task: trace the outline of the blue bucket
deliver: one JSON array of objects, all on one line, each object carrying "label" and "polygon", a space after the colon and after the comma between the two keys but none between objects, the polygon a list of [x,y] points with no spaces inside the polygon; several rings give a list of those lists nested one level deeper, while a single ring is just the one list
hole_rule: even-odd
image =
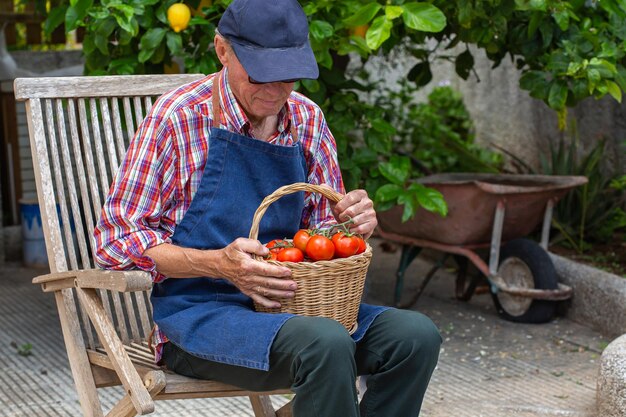
[{"label": "blue bucket", "polygon": [[48,258],[46,250],[39,205],[36,200],[27,200],[23,199],[19,201],[20,206],[22,233],[23,261],[26,266],[39,267],[48,267]]}]

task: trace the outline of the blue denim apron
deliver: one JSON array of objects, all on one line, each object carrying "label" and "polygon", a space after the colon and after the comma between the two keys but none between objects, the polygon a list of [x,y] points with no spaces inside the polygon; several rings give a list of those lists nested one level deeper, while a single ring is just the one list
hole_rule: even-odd
[{"label": "blue denim apron", "polygon": [[[222,249],[237,238],[248,236],[253,215],[263,198],[281,186],[307,180],[306,159],[292,123],[292,135],[295,146],[280,146],[212,127],[209,137],[209,151],[201,182],[190,206],[171,238],[173,244],[183,247],[202,249]],[[170,341],[195,356],[213,361],[256,369],[268,370],[270,349],[274,339],[283,324],[294,315],[282,313],[259,313],[254,311],[252,300],[224,278],[203,278],[167,279],[154,285],[151,298],[154,320]],[[305,196],[300,192],[281,197],[269,207],[260,223],[259,240],[264,243],[276,238],[292,237],[299,228]],[[361,305],[358,319],[359,325],[353,337],[358,342],[374,319],[385,307]],[[219,101],[219,77],[215,77],[213,98],[214,120],[221,124],[221,111]]]}]

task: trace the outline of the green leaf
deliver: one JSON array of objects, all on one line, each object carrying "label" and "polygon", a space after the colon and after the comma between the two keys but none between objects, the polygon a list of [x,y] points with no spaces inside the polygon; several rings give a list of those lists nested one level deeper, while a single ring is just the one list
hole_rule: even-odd
[{"label": "green leaf", "polygon": [[[141,37],[140,44],[140,50],[148,50],[155,49],[163,40],[166,35],[167,30],[163,28],[151,28]],[[143,63],[144,61],[139,60]]]},{"label": "green leaf", "polygon": [[617,72],[615,76],[615,80],[616,82],[620,87],[622,91],[626,91],[626,69],[620,66],[617,70]]},{"label": "green leaf", "polygon": [[608,92],[614,99],[620,103],[621,103],[622,97],[622,92],[619,86],[619,85],[614,82],[609,80],[605,80],[606,85]]},{"label": "green leaf", "polygon": [[181,34],[170,31],[166,32],[166,40],[167,46],[172,55],[180,55],[183,50],[182,42],[182,38]]},{"label": "green leaf", "polygon": [[458,55],[455,61],[455,68],[456,72],[462,79],[467,80],[469,76],[474,65],[474,58],[468,48],[464,52]]},{"label": "green leaf", "polygon": [[210,26],[211,22],[204,18],[197,16],[193,16],[190,20],[188,24],[190,26]]},{"label": "green leaf", "polygon": [[432,79],[432,74],[429,62],[425,61],[417,64],[411,69],[407,75],[407,78],[415,83],[417,87],[422,87],[428,84]]},{"label": "green leaf", "polygon": [[301,82],[306,90],[310,92],[316,92],[320,90],[320,84],[318,80],[303,79]]},{"label": "green leaf", "polygon": [[328,38],[332,36],[334,32],[333,26],[329,23],[325,21],[319,20],[313,20],[309,26],[309,30],[313,38],[319,41]]},{"label": "green leaf", "polygon": [[568,93],[568,89],[565,85],[558,81],[552,83],[549,93],[548,98],[548,103],[550,107],[556,110],[564,109]]},{"label": "green leaf", "polygon": [[93,0],[78,0],[71,2],[70,6],[67,10],[65,17],[66,32],[73,30],[78,26],[78,22],[82,22],[87,15],[89,8],[91,8],[93,4]]},{"label": "green leaf", "polygon": [[385,6],[385,13],[386,17],[390,20],[393,20],[402,15],[404,10],[403,7],[399,6],[398,6],[389,5]]},{"label": "green leaf", "polygon": [[417,208],[415,203],[413,197],[412,193],[406,192],[398,196],[398,203],[404,205],[403,213],[402,218],[402,222],[406,222],[414,216]]},{"label": "green leaf", "polygon": [[44,24],[44,30],[45,34],[49,36],[52,32],[64,22],[67,6],[57,6],[59,7],[52,8]]},{"label": "green leaf", "polygon": [[381,5],[375,2],[372,2],[362,7],[353,15],[348,18],[344,19],[344,24],[348,27],[354,27],[362,25],[367,24],[372,20],[382,7]]},{"label": "green leaf", "polygon": [[406,26],[415,30],[427,32],[440,32],[446,25],[446,18],[442,11],[433,5],[428,3],[406,3],[402,6],[404,10],[403,15],[403,19]]},{"label": "green leaf", "polygon": [[108,44],[108,38],[103,36],[98,33],[96,33],[94,39],[94,43],[96,47],[101,54],[106,55],[104,56],[109,55]]},{"label": "green leaf", "polygon": [[416,183],[412,183],[407,190],[414,192],[417,201],[421,207],[428,211],[440,214],[441,216],[445,217],[448,212],[448,208],[442,193],[435,189],[426,187],[422,184]]},{"label": "green leaf", "polygon": [[375,200],[378,202],[382,202],[395,201],[398,197],[404,190],[401,186],[394,184],[386,184],[377,189],[375,196]]},{"label": "green leaf", "polygon": [[546,11],[547,7],[547,3],[546,0],[515,0],[516,10],[526,11],[530,10],[537,11]]},{"label": "green leaf", "polygon": [[393,135],[396,133],[396,129],[388,122],[385,120],[381,118],[376,118],[371,120],[372,128],[377,131],[387,135]]},{"label": "green leaf", "polygon": [[373,20],[371,27],[368,30],[366,36],[366,41],[367,45],[370,49],[375,50],[379,48],[390,36],[393,23],[386,18],[386,16],[380,16]]},{"label": "green leaf", "polygon": [[558,10],[552,13],[552,15],[555,20],[562,31],[566,31],[569,27],[569,16],[570,18],[568,11],[563,9],[564,10]]},{"label": "green leaf", "polygon": [[389,162],[384,162],[379,165],[380,172],[383,176],[394,184],[401,186],[406,182],[409,176],[411,163],[409,157],[392,156]]},{"label": "green leaf", "polygon": [[154,53],[155,51],[155,49],[151,49],[147,50],[141,49],[143,50],[140,50],[138,55],[138,59],[140,63],[143,63],[149,60]]}]

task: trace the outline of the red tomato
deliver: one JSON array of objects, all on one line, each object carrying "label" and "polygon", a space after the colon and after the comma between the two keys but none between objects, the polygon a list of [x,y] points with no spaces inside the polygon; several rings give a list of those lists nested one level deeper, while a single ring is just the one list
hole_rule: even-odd
[{"label": "red tomato", "polygon": [[270,252],[274,252],[277,253],[281,251],[283,249],[287,247],[291,247],[294,245],[289,242],[289,241],[282,239],[274,239],[266,244],[265,246],[270,249]]},{"label": "red tomato", "polygon": [[325,260],[329,260],[333,258],[335,249],[333,244],[331,240],[324,236],[320,235],[313,235],[309,240],[306,246],[306,254],[311,260],[316,261]]},{"label": "red tomato", "polygon": [[293,242],[294,246],[299,249],[303,252],[306,250],[306,246],[308,242],[312,235],[311,231],[307,229],[301,229],[294,235]]},{"label": "red tomato", "polygon": [[335,256],[338,258],[346,258],[356,254],[359,248],[358,236],[352,235],[346,235],[342,232],[338,232],[333,236],[332,240],[335,247]]},{"label": "red tomato", "polygon": [[264,258],[264,259],[269,261],[270,260],[277,260],[277,250],[271,250]]},{"label": "red tomato", "polygon": [[276,260],[283,262],[302,262],[304,259],[304,255],[302,251],[297,248],[293,247],[291,248],[286,248],[280,251],[277,255]]},{"label": "red tomato", "polygon": [[366,242],[363,238],[359,237],[357,237],[359,243],[359,247],[356,253],[357,254],[363,253],[366,249]]}]

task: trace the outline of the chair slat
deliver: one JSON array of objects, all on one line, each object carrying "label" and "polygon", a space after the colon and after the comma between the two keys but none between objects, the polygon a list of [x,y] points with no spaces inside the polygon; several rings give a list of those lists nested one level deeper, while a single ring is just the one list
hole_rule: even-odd
[{"label": "chair slat", "polygon": [[132,299],[131,294],[127,292],[122,295],[124,296],[126,311],[127,309],[127,315],[131,330],[132,336],[132,340],[138,342],[136,341],[141,341],[141,337],[138,324],[137,317],[134,307]]},{"label": "chair slat", "polygon": [[135,120],[137,121],[137,125],[139,126],[144,117],[145,113],[142,110],[142,108],[141,97],[136,96],[134,97],[133,98],[133,103],[135,114]]},{"label": "chair slat", "polygon": [[[82,154],[83,154],[76,116],[76,105],[74,99],[68,99],[68,117],[73,151],[73,155],[75,159],[78,180],[83,210],[84,222],[86,225],[89,239],[86,239],[90,248],[93,247],[94,225],[94,218],[93,214],[94,208],[89,193],[87,182],[87,177]],[[91,269],[92,265],[90,260],[86,267]]]},{"label": "chair slat", "polygon": [[124,344],[130,343],[130,339],[127,328],[126,324],[126,320],[124,314],[123,304],[119,292],[112,291],[111,294],[116,315],[117,321],[117,329]]},{"label": "chair slat", "polygon": [[116,150],[114,140],[110,114],[109,107],[108,98],[101,98],[99,99],[101,114],[102,112],[102,118],[104,133],[106,145],[108,160],[110,163],[110,168],[111,172],[117,171],[119,164]]},{"label": "chair slat", "polygon": [[148,96],[147,95],[144,99],[145,112],[144,116],[145,118],[145,115],[149,114],[153,104],[152,97]]},{"label": "chair slat", "polygon": [[118,159],[121,160],[125,154],[126,146],[126,141],[124,140],[124,136],[122,128],[122,121],[120,111],[119,100],[116,96],[111,99],[112,113],[113,125],[115,132],[116,142],[118,155]]},{"label": "chair slat", "polygon": [[101,135],[101,129],[98,114],[97,102],[96,99],[89,99],[91,121],[96,159],[99,170],[99,178],[101,186],[101,189],[104,193],[109,189],[110,183],[108,178],[106,161],[104,153]]},{"label": "chair slat", "polygon": [[134,293],[137,304],[137,309],[140,317],[140,321],[142,329],[142,339],[140,340],[145,340],[151,332],[151,327],[145,300],[144,297],[144,292],[136,292]]},{"label": "chair slat", "polygon": [[97,207],[99,209],[102,207],[100,190],[98,186],[98,181],[93,152],[91,137],[90,133],[85,100],[81,98],[78,101],[79,115],[83,141],[87,175],[90,187],[93,207]]},{"label": "chair slat", "polygon": [[135,130],[135,124],[133,120],[133,113],[131,107],[131,102],[129,97],[124,97],[123,100],[124,113],[125,117],[127,132],[130,141],[134,136]]},{"label": "chair slat", "polygon": [[[72,242],[72,238],[66,197],[65,196],[65,186],[62,173],[59,153],[54,125],[54,116],[51,99],[45,99],[46,118],[48,130],[50,150],[50,156],[52,163],[56,188],[57,199],[57,203],[60,209],[66,244]],[[75,252],[66,250],[65,255],[69,258],[71,267],[74,269],[78,268],[77,260]],[[67,245],[64,247],[67,249]]]},{"label": "chair slat", "polygon": [[107,316],[111,322],[114,322],[113,312],[109,298],[109,296],[110,292],[106,290],[102,289],[98,289],[98,295],[99,295],[103,305],[105,311]]},{"label": "chair slat", "polygon": [[28,100],[25,106],[27,111],[30,137],[31,147],[33,151],[33,157],[38,163],[33,164],[37,186],[37,191],[42,217],[42,225],[46,239],[48,260],[52,272],[58,272],[67,271],[67,261],[64,254],[61,233],[58,227],[59,222],[56,207],[56,198],[54,193],[44,193],[44,190],[53,190],[54,188],[49,161],[47,141],[42,104],[39,99]]},{"label": "chair slat", "polygon": [[64,224],[67,233],[69,229],[70,238],[67,242],[66,247],[73,254],[75,250],[72,235],[76,236],[82,265],[90,266],[89,256],[81,217],[81,211],[79,205],[75,180],[74,170],[72,164],[72,156],[68,142],[68,138],[64,114],[63,101],[60,99],[56,99],[56,117],[62,156],[65,174],[65,179],[69,196],[73,224]]}]

